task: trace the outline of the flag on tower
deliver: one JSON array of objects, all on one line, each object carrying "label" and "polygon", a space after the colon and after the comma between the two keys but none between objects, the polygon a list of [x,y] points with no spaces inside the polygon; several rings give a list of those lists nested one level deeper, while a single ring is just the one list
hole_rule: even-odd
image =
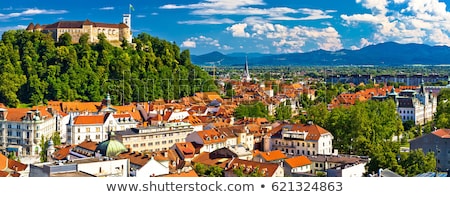
[{"label": "flag on tower", "polygon": [[130,11],[134,11],[134,8],[132,4],[129,4],[129,7]]}]

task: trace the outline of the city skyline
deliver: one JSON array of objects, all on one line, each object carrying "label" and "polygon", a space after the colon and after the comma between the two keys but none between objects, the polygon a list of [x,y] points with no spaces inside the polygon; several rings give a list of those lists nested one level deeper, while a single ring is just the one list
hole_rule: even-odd
[{"label": "city skyline", "polygon": [[302,1],[246,0],[229,1],[223,0],[195,0],[182,1],[178,0],[164,1],[122,1],[118,2],[104,1],[89,2],[84,0],[80,1],[76,4],[64,4],[58,1],[51,1],[41,2],[29,0],[17,2],[0,2],[0,33],[12,29],[25,29],[29,23],[50,24],[58,21],[89,20],[97,22],[112,23],[118,23],[122,21],[122,14],[131,12],[133,37],[143,32],[175,43],[183,49],[189,49],[192,54],[202,54],[214,51],[218,51],[226,54],[235,52],[282,53],[305,52],[321,49],[331,51],[343,49],[358,49],[368,45],[391,41],[402,43],[418,43],[432,45],[450,45],[450,12],[445,1],[433,0],[383,0],[379,1],[371,0],[339,1],[314,1],[308,0]]}]

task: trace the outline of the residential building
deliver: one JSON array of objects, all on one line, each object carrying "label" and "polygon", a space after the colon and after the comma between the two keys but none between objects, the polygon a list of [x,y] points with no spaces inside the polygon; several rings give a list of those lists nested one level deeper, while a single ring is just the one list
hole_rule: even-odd
[{"label": "residential building", "polygon": [[333,135],[329,132],[323,128],[309,121],[307,124],[282,124],[276,127],[274,127],[264,139],[264,151],[268,152],[272,150],[280,150],[287,155],[295,156],[302,155],[313,155],[322,154],[329,155],[333,153],[332,149],[332,145]]},{"label": "residential building", "polygon": [[212,152],[216,150],[221,148],[226,147],[226,140],[225,135],[220,133],[215,129],[210,129],[208,130],[204,130],[190,133],[186,138],[187,143],[188,142],[194,142],[197,144],[201,145],[200,152]]},{"label": "residential building", "polygon": [[39,145],[42,138],[47,139],[53,135],[56,131],[56,119],[54,115],[50,113],[48,109],[44,107],[39,107],[34,109],[18,108],[0,108],[0,150],[3,152],[14,152],[20,156],[31,155],[31,156],[38,155],[41,150]]},{"label": "residential building", "polygon": [[177,170],[182,168],[184,163],[182,163],[174,150],[169,150],[165,151],[151,152],[144,153],[133,151],[124,152],[118,155],[119,158],[128,159],[130,162],[130,176],[137,177],[150,177],[166,175],[170,173],[175,173]]},{"label": "residential building", "polygon": [[303,173],[309,173],[311,170],[311,165],[312,163],[306,156],[302,155],[301,156],[297,156],[289,158],[284,160],[284,164],[283,164],[285,176],[288,177],[298,176]]},{"label": "residential building", "polygon": [[243,175],[247,175],[256,171],[262,175],[264,177],[284,177],[284,170],[282,166],[274,163],[256,162],[258,161],[243,160],[236,158],[230,161],[225,169],[224,174],[225,177],[235,177],[237,176],[234,171],[237,168],[241,168],[243,171]]},{"label": "residential building", "polygon": [[366,172],[365,165],[366,167],[366,163],[364,162],[362,163],[358,163],[344,164],[333,167],[326,170],[327,177],[363,177]]},{"label": "residential building", "polygon": [[68,127],[67,136],[72,136],[68,140],[68,144],[78,144],[86,140],[90,140],[96,142],[102,142],[108,138],[108,132],[113,131],[117,131],[123,129],[127,129],[136,127],[138,123],[134,120],[130,114],[121,114],[105,113],[107,114],[95,115],[78,115],[73,119],[73,123],[69,123]]},{"label": "residential building", "polygon": [[263,162],[272,163],[276,163],[282,165],[283,161],[288,157],[280,150],[275,150],[267,152],[263,152],[256,150],[253,153],[253,161]]},{"label": "residential building", "polygon": [[450,129],[438,129],[433,132],[428,134],[425,134],[410,141],[410,150],[415,150],[420,149],[426,154],[430,152],[433,152],[436,158],[436,168],[442,171],[447,171],[450,167]]},{"label": "residential building", "polygon": [[[337,176],[350,176],[354,177],[363,176],[367,171],[361,166],[365,166],[368,163],[369,159],[368,157],[351,155],[312,155],[306,157],[312,162],[311,169],[310,173],[315,174],[319,172],[326,174],[328,169],[334,169],[334,171],[332,170],[330,175]],[[342,169],[350,168],[351,167],[355,167],[348,170],[344,170],[342,173]]]},{"label": "residential building", "polygon": [[161,151],[170,149],[175,143],[184,142],[187,136],[193,132],[193,127],[189,123],[179,122],[174,123],[167,123],[157,126],[150,126],[144,127],[132,128],[122,131],[116,131],[117,139],[124,144],[126,148],[130,149],[133,151],[141,152],[145,151],[150,152]]}]

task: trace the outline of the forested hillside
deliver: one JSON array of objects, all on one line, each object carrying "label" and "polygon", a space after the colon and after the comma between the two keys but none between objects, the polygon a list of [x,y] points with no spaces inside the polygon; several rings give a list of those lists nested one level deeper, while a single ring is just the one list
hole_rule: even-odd
[{"label": "forested hillside", "polygon": [[59,42],[55,42],[50,35],[39,32],[29,32],[22,30],[11,30],[4,33],[0,42],[0,102],[12,107],[16,106],[20,103],[42,104],[50,100],[58,100],[71,101],[75,100],[88,101],[101,101],[107,93],[111,94],[113,100],[116,104],[127,103],[134,101],[146,101],[158,98],[175,99],[192,94],[199,91],[212,91],[217,89],[210,76],[199,67],[191,63],[189,50],[181,51],[177,45],[144,33],[140,34],[133,40],[135,47],[128,44],[125,40],[120,47],[113,47],[102,33],[99,37],[99,42],[95,44],[89,44],[87,34],[81,37],[78,44],[70,44],[71,38],[69,34],[62,35]]}]

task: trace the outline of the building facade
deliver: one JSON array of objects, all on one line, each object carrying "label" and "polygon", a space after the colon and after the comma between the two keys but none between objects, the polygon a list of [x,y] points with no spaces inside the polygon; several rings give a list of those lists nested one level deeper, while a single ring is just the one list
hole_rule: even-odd
[{"label": "building facade", "polygon": [[329,155],[333,153],[332,145],[333,135],[329,132],[323,128],[310,122],[307,124],[282,124],[279,126],[274,128],[270,131],[270,135],[264,138],[264,151],[279,150],[283,151],[287,155],[293,156],[304,155],[313,155],[320,154]]},{"label": "building facade", "polygon": [[46,108],[39,108],[34,110],[17,108],[0,108],[0,150],[4,152],[17,152],[15,153],[22,156],[29,155],[33,156],[38,155],[41,150],[40,145],[42,137],[46,139],[50,138],[56,130],[56,119],[54,115],[49,112]]},{"label": "building facade", "polygon": [[414,150],[421,149],[426,154],[433,151],[436,159],[436,166],[439,170],[444,171],[450,169],[450,129],[439,129],[431,133],[423,135],[410,141],[410,150]]},{"label": "building facade", "polygon": [[169,150],[175,143],[184,142],[186,138],[189,134],[193,132],[193,127],[188,123],[179,122],[177,123],[167,123],[163,125],[157,126],[152,126],[128,129],[123,131],[116,132],[117,139],[125,145],[125,147],[138,152],[149,152]]}]

